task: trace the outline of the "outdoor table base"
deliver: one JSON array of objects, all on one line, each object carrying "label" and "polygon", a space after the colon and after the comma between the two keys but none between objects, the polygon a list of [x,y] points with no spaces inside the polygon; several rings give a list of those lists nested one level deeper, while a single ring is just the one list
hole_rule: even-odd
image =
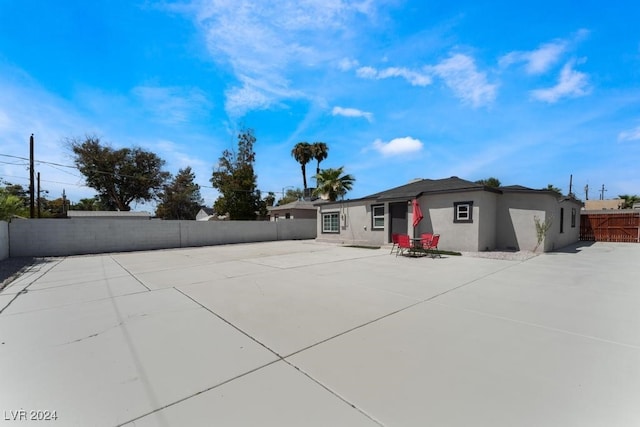
[{"label": "outdoor table base", "polygon": [[422,244],[422,239],[420,238],[411,238],[411,246],[408,251],[408,256],[419,257],[428,255],[428,253],[424,248]]}]

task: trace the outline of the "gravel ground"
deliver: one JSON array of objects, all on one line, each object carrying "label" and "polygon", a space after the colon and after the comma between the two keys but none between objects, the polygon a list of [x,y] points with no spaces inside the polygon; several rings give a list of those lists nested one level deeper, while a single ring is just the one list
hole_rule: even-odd
[{"label": "gravel ground", "polygon": [[477,257],[484,258],[507,260],[518,261],[524,261],[539,255],[539,253],[535,253],[531,251],[486,251],[482,252],[461,252],[463,256]]}]

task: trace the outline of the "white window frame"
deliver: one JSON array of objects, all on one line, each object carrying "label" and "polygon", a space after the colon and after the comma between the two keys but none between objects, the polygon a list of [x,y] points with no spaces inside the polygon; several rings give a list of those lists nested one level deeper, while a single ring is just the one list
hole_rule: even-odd
[{"label": "white window frame", "polygon": [[[371,226],[372,230],[384,230],[384,214],[385,216],[384,204],[379,205],[371,205],[372,220],[372,224]],[[376,210],[381,210],[381,213],[376,214]],[[380,224],[375,224],[378,222]]]},{"label": "white window frame", "polygon": [[454,223],[473,223],[473,201],[465,201],[463,202],[454,202]]},{"label": "white window frame", "polygon": [[[322,233],[326,233],[337,234],[340,232],[340,217],[339,212],[327,212],[322,214]],[[335,216],[335,222],[333,219]]]}]

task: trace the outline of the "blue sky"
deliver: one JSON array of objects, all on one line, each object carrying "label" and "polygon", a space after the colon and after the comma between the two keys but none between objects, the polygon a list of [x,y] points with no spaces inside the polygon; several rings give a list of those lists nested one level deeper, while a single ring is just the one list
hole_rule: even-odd
[{"label": "blue sky", "polygon": [[[568,193],[571,174],[576,195],[584,200],[584,185],[589,185],[589,199],[597,199],[603,184],[606,198],[640,193],[640,7],[632,2],[556,1],[525,2],[437,1],[300,0],[296,1],[200,0],[193,1],[69,0],[60,3],[43,0],[0,1],[0,178],[28,186],[28,169],[22,160],[7,156],[28,157],[29,134],[35,134],[37,160],[65,165],[73,164],[65,140],[94,134],[115,148],[139,146],[162,156],[170,173],[191,165],[208,206],[218,197],[208,181],[222,151],[236,145],[236,132],[242,125],[255,129],[259,189],[279,193],[291,186],[302,187],[301,169],[289,153],[298,141],[323,141],[329,145],[329,156],[322,167],[342,167],[357,179],[349,198],[360,197],[421,178],[460,177],[471,181],[495,176],[503,183],[539,188],[552,184]],[[63,189],[73,202],[94,194],[76,170],[41,162],[35,167],[50,198],[60,197]]]}]

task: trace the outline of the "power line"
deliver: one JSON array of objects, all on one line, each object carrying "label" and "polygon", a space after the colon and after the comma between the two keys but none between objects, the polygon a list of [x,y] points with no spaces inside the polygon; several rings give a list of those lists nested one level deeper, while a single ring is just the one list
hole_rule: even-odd
[{"label": "power line", "polygon": [[[53,162],[46,161],[40,160],[35,160],[36,163],[41,164],[47,164],[52,165],[69,168],[76,169],[78,168],[75,166],[65,165]],[[0,154],[0,156],[18,159],[28,161],[31,159],[23,157],[5,154]]]},{"label": "power line", "polygon": [[[113,176],[118,176],[127,178],[148,179],[148,178],[142,176],[138,176],[121,174],[117,174],[114,172],[110,172],[97,170],[93,173],[108,175]],[[35,163],[40,164],[49,165],[55,168],[55,166],[73,169],[78,169],[77,166],[64,165],[59,163],[40,160],[36,160]],[[93,188],[86,185],[82,185],[58,182],[46,180],[41,180],[45,182],[56,183],[66,185],[71,185],[79,187]],[[18,159],[21,160],[29,161],[29,159],[24,157],[5,154],[0,154],[0,156]],[[196,184],[201,188],[216,189],[216,187],[206,185]],[[233,190],[240,192],[250,192],[247,190]],[[68,173],[76,177],[82,179],[82,177]],[[15,178],[28,179],[30,178],[14,177]],[[69,173],[64,171],[63,171],[59,169],[62,172]]]}]

